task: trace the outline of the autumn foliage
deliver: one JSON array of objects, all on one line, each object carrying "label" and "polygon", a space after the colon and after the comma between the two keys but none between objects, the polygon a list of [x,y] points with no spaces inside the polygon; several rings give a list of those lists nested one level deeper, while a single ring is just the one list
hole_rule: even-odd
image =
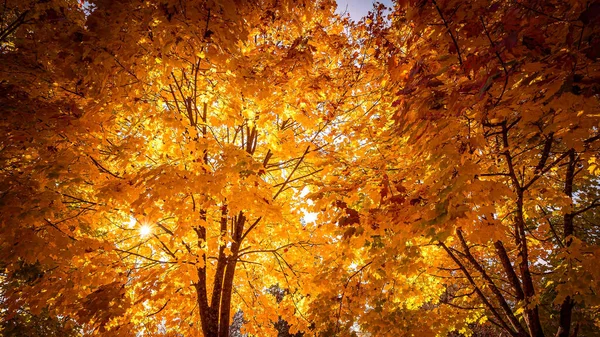
[{"label": "autumn foliage", "polygon": [[390,9],[378,4],[359,23],[337,13],[334,0],[137,1],[7,0],[0,8],[0,334],[8,336],[374,336],[600,336],[600,62],[600,3],[592,0],[507,1],[397,0]]}]

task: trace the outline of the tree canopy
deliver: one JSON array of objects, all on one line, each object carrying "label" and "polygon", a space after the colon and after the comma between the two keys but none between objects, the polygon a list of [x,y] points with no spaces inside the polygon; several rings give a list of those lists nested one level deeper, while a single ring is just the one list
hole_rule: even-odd
[{"label": "tree canopy", "polygon": [[337,13],[334,0],[141,0],[6,0],[0,8],[0,197],[0,333],[4,335],[47,336],[488,336],[543,337],[600,336],[600,180],[600,3],[593,0],[398,0],[389,8],[377,3],[366,17],[356,22]]}]

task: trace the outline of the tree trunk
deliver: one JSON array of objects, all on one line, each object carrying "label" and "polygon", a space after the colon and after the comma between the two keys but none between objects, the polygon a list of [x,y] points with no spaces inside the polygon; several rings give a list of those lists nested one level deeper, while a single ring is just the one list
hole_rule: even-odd
[{"label": "tree trunk", "polygon": [[[535,290],[529,267],[528,252],[524,218],[523,215],[523,191],[519,189],[517,203],[516,228],[518,240],[519,253],[521,260],[519,267],[523,283],[523,292],[525,296],[525,305],[529,307],[529,299],[535,296]],[[531,337],[545,337],[540,320],[538,306],[536,305],[532,308],[525,309],[524,313],[526,323]]]},{"label": "tree trunk", "polygon": [[[572,311],[574,303],[571,297],[567,296],[561,305],[560,311],[559,326],[556,337],[569,337],[572,315]],[[564,192],[571,200],[573,195],[573,180],[574,180],[576,161],[574,149],[569,150],[569,162],[567,167],[564,190]],[[570,236],[574,234],[574,216],[572,213],[564,214],[563,223],[564,228],[563,237],[565,241],[565,246],[569,247],[572,241]]]},{"label": "tree trunk", "polygon": [[236,220],[233,235],[233,241],[231,245],[231,249],[232,255],[228,258],[227,265],[224,277],[222,291],[220,307],[219,328],[219,332],[218,337],[229,337],[229,327],[231,308],[231,300],[233,289],[233,283],[238,256],[246,218],[241,211]]}]

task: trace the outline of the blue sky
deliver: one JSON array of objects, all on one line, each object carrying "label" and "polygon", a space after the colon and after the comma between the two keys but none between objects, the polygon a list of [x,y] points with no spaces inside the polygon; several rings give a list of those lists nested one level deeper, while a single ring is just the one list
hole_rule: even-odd
[{"label": "blue sky", "polygon": [[[360,20],[364,16],[365,16],[372,7],[372,4],[376,1],[370,0],[337,0],[338,7],[337,12],[340,13],[344,12],[347,9],[352,19],[356,21]],[[378,1],[389,7],[393,0],[380,0]]]}]

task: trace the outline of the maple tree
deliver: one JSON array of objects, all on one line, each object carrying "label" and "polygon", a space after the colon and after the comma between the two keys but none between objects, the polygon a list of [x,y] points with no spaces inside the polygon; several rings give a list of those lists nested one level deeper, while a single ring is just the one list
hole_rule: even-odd
[{"label": "maple tree", "polygon": [[[345,83],[322,85],[323,79],[345,78],[339,64],[354,68],[342,31],[342,22],[334,16],[331,2],[243,2],[153,3],[93,1],[84,5],[49,3],[39,10],[56,14],[67,28],[46,26],[52,39],[68,45],[51,46],[43,42],[45,34],[15,35],[12,49],[4,57],[29,58],[32,62],[21,66],[33,74],[22,83],[10,68],[6,72],[7,104],[10,108],[3,125],[9,135],[3,155],[3,242],[10,242],[2,257],[9,275],[14,275],[22,265],[40,264],[41,279],[6,292],[10,312],[23,305],[35,314],[48,309],[50,314],[76,318],[92,334],[129,335],[136,332],[228,336],[231,314],[242,307],[254,324],[248,326],[248,332],[276,331],[271,322],[272,313],[284,318],[295,330],[306,329],[307,321],[302,319],[302,269],[314,264],[301,253],[317,244],[300,220],[303,212],[296,204],[300,181],[318,171],[319,151],[335,137],[330,125],[337,111],[347,107]],[[266,289],[280,283],[288,294],[279,302]],[[32,118],[24,118],[21,111],[31,111]],[[44,80],[37,93],[29,91]]]},{"label": "maple tree", "polygon": [[2,326],[25,319],[44,331],[47,323],[66,333],[109,336],[230,336],[233,316],[243,332],[257,337],[285,333],[339,337],[366,332],[376,336],[468,334],[477,331],[515,336],[595,336],[599,330],[598,215],[599,90],[598,39],[600,3],[585,1],[398,1],[388,10],[381,4],[357,24],[336,13],[333,1],[88,1],[5,1],[0,28],[0,126],[6,136],[0,140],[0,276],[6,285],[0,293]]},{"label": "maple tree", "polygon": [[[368,119],[352,129],[362,134],[339,157],[354,159],[338,172],[353,178],[340,181],[337,188],[345,193],[328,193],[332,186],[324,186],[321,193],[314,196],[320,207],[331,204],[331,219],[342,217],[338,223],[347,253],[332,255],[322,271],[334,281],[324,287],[331,289],[319,302],[324,308],[314,317],[336,331],[351,331],[357,324],[376,335],[443,335],[455,329],[468,334],[473,323],[496,326],[497,332],[515,336],[545,336],[597,335],[598,327],[597,222],[598,83],[597,40],[599,9],[597,2],[558,2],[400,1],[387,19],[375,13],[365,21],[377,35],[371,55],[373,65],[379,65],[388,93]],[[337,312],[332,321],[323,311]],[[365,155],[348,156],[355,148]]]}]

